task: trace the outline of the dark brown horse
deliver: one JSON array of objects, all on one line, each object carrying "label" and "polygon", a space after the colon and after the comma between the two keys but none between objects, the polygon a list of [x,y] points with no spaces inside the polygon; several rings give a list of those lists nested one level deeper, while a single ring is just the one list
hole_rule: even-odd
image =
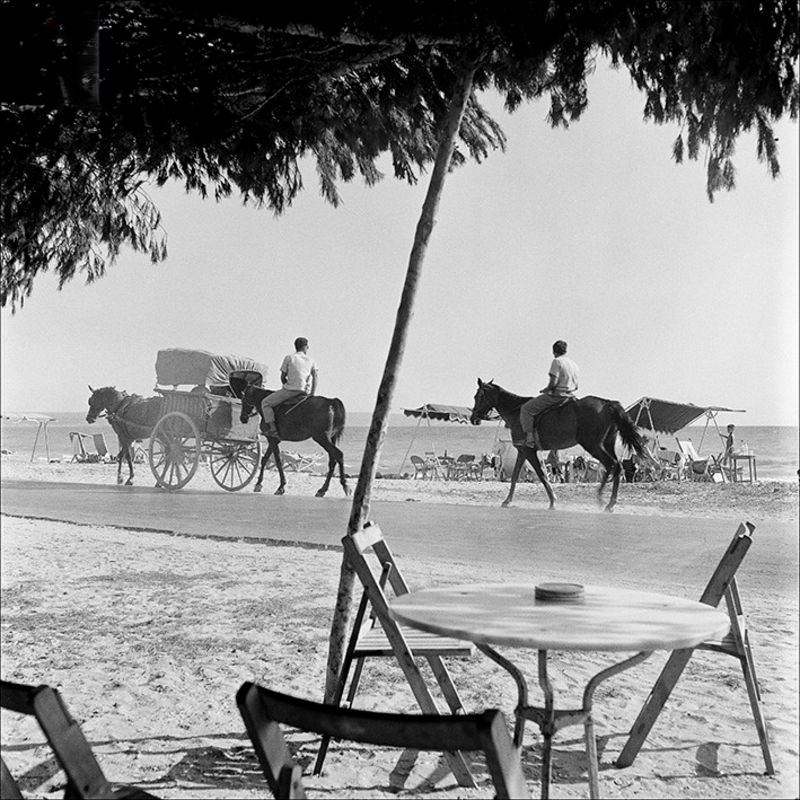
[{"label": "dark brown horse", "polygon": [[[602,503],[602,493],[608,478],[612,478],[611,496],[604,510],[611,511],[616,503],[621,471],[621,463],[615,452],[618,434],[625,447],[641,456],[645,453],[644,443],[633,422],[619,402],[591,396],[569,401],[546,412],[538,418],[537,426],[543,450],[564,449],[579,444],[603,465],[605,472],[598,491],[598,501]],[[518,454],[511,478],[510,491],[502,505],[507,507],[512,501],[518,476],[523,463],[527,458],[547,492],[551,510],[555,503],[555,496],[542,467],[537,449],[524,446],[525,437],[520,420],[520,406],[531,398],[516,395],[491,382],[484,382],[479,379],[471,417],[472,424],[478,424],[493,407],[511,430],[512,441],[517,448]]]},{"label": "dark brown horse", "polygon": [[133,443],[138,440],[148,438],[162,414],[163,397],[144,398],[138,395],[130,395],[111,386],[104,387],[96,390],[89,386],[91,393],[86,421],[91,424],[105,411],[107,420],[117,436],[119,444],[117,480],[117,484],[122,484],[122,461],[124,456],[129,468],[129,477],[125,485],[132,485],[134,473],[133,466]]},{"label": "dark brown horse", "polygon": [[256,410],[261,416],[261,431],[267,437],[268,447],[262,459],[260,472],[254,491],[261,492],[264,470],[271,454],[274,458],[281,481],[275,495],[283,495],[286,483],[280,450],[279,441],[303,441],[311,438],[328,453],[328,472],[323,485],[316,493],[316,497],[323,497],[328,490],[334,470],[338,464],[339,476],[345,495],[350,495],[344,470],[343,454],[337,445],[345,427],[345,409],[341,400],[317,395],[302,398],[298,401],[290,400],[275,409],[275,421],[280,439],[267,436],[260,403],[273,391],[249,384],[241,393],[242,409],[240,419],[243,424]]}]

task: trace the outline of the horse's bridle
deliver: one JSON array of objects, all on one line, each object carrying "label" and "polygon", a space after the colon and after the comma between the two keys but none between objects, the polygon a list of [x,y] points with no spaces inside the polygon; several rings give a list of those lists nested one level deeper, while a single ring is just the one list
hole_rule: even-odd
[{"label": "horse's bridle", "polygon": [[[474,405],[470,418],[474,425],[479,421],[486,421],[489,413],[494,406],[490,404],[480,414],[476,414]],[[480,399],[483,401],[486,391],[486,384],[484,384],[479,388],[479,392],[483,394]]]},{"label": "horse's bridle", "polygon": [[101,418],[106,418],[110,421],[117,418],[117,413],[125,403],[125,401],[130,399],[128,394],[123,390],[121,393],[122,396],[120,400],[113,409],[105,408],[105,414],[100,412],[94,416],[90,421],[87,416],[87,422],[90,424]]}]

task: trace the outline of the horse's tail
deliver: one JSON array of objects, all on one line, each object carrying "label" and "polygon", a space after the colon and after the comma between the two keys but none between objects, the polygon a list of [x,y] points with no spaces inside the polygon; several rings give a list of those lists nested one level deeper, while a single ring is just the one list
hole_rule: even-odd
[{"label": "horse's tail", "polygon": [[609,401],[612,416],[617,425],[618,430],[623,443],[628,450],[633,450],[638,456],[645,456],[646,452],[644,442],[633,421],[626,411],[618,401]]},{"label": "horse's tail", "polygon": [[344,432],[346,417],[345,406],[339,398],[332,398],[328,407],[330,438],[333,444],[337,444]]}]

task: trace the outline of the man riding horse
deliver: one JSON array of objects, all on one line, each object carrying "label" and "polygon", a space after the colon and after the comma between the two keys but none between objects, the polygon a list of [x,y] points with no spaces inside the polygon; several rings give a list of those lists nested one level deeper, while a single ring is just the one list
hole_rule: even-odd
[{"label": "man riding horse", "polygon": [[263,420],[266,428],[266,434],[269,438],[280,439],[275,422],[275,408],[284,402],[296,398],[315,395],[318,371],[316,363],[308,354],[308,340],[304,337],[299,337],[294,341],[295,353],[285,356],[280,368],[282,387],[266,396],[262,402],[261,407]]},{"label": "man riding horse", "polygon": [[578,388],[578,368],[574,361],[566,356],[567,344],[562,340],[558,340],[553,344],[552,349],[554,358],[549,369],[549,381],[547,386],[540,390],[540,394],[524,403],[520,409],[520,422],[526,435],[525,446],[542,449],[537,430],[537,418],[548,409],[561,405],[569,398],[574,398]]}]

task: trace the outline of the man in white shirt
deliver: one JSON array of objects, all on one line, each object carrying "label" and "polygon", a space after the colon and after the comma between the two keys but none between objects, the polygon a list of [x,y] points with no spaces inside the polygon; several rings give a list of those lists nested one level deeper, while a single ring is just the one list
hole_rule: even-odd
[{"label": "man in white shirt", "polygon": [[535,426],[535,416],[542,413],[546,409],[562,403],[565,397],[575,396],[578,388],[578,368],[574,361],[566,356],[567,344],[562,340],[558,340],[552,346],[554,358],[549,369],[549,381],[547,386],[540,390],[540,394],[524,403],[520,409],[520,422],[526,435],[525,446],[541,448]]},{"label": "man in white shirt", "polygon": [[288,355],[284,358],[280,368],[282,388],[271,393],[262,402],[262,410],[268,437],[280,438],[275,423],[274,408],[287,400],[314,395],[316,389],[318,370],[316,363],[308,354],[308,340],[304,337],[298,337],[294,343],[296,352]]}]

